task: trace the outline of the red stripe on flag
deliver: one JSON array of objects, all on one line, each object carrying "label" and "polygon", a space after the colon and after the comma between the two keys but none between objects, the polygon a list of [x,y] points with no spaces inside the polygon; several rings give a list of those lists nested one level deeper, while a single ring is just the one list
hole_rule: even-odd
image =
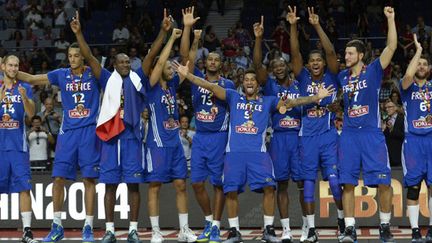
[{"label": "red stripe on flag", "polygon": [[113,118],[97,127],[96,129],[96,133],[99,138],[104,141],[107,141],[116,136],[120,134],[125,128],[123,121],[120,117],[120,109]]}]

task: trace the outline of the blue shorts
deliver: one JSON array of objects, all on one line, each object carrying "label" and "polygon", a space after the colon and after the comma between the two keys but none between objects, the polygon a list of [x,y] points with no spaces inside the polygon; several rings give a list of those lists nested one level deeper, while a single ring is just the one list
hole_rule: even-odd
[{"label": "blue shorts", "polygon": [[222,179],[224,160],[225,151],[227,140],[227,132],[207,132],[209,133],[197,132],[193,139],[191,158],[191,183],[204,182],[209,176],[209,180],[212,185],[222,186]]},{"label": "blue shorts", "polygon": [[275,177],[276,181],[285,181],[291,179],[294,181],[299,181],[301,180],[299,172],[300,168],[299,151],[299,141],[298,132],[274,132],[270,142],[269,153],[273,162]]},{"label": "blue shorts", "polygon": [[0,151],[0,193],[14,193],[31,190],[32,189],[31,180],[30,164],[29,159],[29,155],[27,152],[15,151]]},{"label": "blue shorts", "polygon": [[177,147],[147,147],[145,156],[146,164],[145,178],[145,182],[158,182],[167,183],[171,182],[176,179],[187,179],[187,163],[184,154],[183,146],[179,143]]},{"label": "blue shorts", "polygon": [[262,192],[262,189],[269,186],[276,187],[274,176],[273,164],[268,153],[258,152],[227,152],[225,158],[224,164],[223,185],[224,193],[233,192],[243,193],[247,181],[251,190],[257,192]]},{"label": "blue shorts", "polygon": [[300,173],[301,179],[306,180],[316,180],[318,170],[321,169],[322,176],[323,180],[328,180],[329,175],[338,175],[337,167],[338,159],[337,155],[338,139],[338,135],[335,129],[331,129],[321,134],[314,136],[301,136],[299,144],[301,169],[300,168]]},{"label": "blue shorts", "polygon": [[107,184],[118,184],[122,182],[127,183],[140,183],[144,182],[144,162],[143,157],[144,149],[143,143],[137,139],[134,138],[130,139],[111,139],[114,141],[104,142],[102,143],[102,147],[100,169],[100,175],[99,182]]},{"label": "blue shorts", "polygon": [[361,167],[365,186],[374,187],[381,184],[384,185],[391,185],[391,172],[386,143],[385,138],[382,132],[378,130],[374,130],[350,129],[344,128],[340,138],[339,149],[338,148],[339,160],[338,166],[339,172],[339,184],[347,184],[358,185],[358,181],[360,174]]},{"label": "blue shorts", "polygon": [[422,180],[425,180],[428,186],[432,184],[432,155],[431,151],[432,145],[432,137],[424,136],[418,136],[409,134],[405,136],[405,138],[402,149],[402,164],[403,168],[404,176],[403,182],[405,187],[412,186],[420,184]]},{"label": "blue shorts", "polygon": [[59,133],[57,140],[55,160],[54,160],[52,176],[55,177],[62,177],[71,180],[76,180],[77,171],[79,168],[82,178],[99,178],[99,168],[100,156],[101,140],[97,137],[94,125],[89,126],[68,130],[63,133]]}]

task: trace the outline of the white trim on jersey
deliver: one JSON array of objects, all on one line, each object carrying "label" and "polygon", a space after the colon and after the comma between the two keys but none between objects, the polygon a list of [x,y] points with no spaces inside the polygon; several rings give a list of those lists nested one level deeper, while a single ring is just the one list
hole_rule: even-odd
[{"label": "white trim on jersey", "polygon": [[[301,126],[299,131],[298,136],[303,136],[303,128],[304,124],[305,123],[301,122]],[[303,117],[303,109],[304,109],[302,105],[300,109],[301,109],[301,120]]]},{"label": "white trim on jersey", "polygon": [[230,152],[230,146],[231,130],[231,122],[228,127],[228,138],[226,147],[226,151],[224,152]]},{"label": "white trim on jersey", "polygon": [[266,146],[265,141],[267,130],[268,127],[265,127],[267,128],[263,131],[262,136],[262,141],[261,152],[267,152],[267,150]]},{"label": "white trim on jersey", "polygon": [[227,129],[228,124],[229,120],[230,113],[227,111],[226,112],[223,124],[222,125],[220,130],[218,131],[226,131]]},{"label": "white trim on jersey", "polygon": [[141,151],[142,159],[141,163],[142,161],[141,165],[143,170],[145,167],[145,148],[144,143],[141,143],[142,147],[141,145]]},{"label": "white trim on jersey", "polygon": [[120,140],[122,139],[118,139],[117,144],[117,158],[118,162],[117,160],[119,166],[120,166],[121,156],[121,147]]},{"label": "white trim on jersey", "polygon": [[407,133],[409,132],[408,123],[407,116],[408,118],[407,107],[407,103],[406,100],[403,104],[404,114],[404,132]]},{"label": "white trim on jersey", "polygon": [[154,102],[153,104],[149,104],[151,111],[152,115],[151,113],[150,119],[152,124],[153,135],[156,143],[158,147],[163,147],[163,145],[160,137],[158,131],[157,127],[156,114],[154,106]]},{"label": "white trim on jersey", "polygon": [[147,148],[146,158],[147,162],[147,172],[149,172],[149,173],[153,171],[152,160],[150,149],[151,148]]},{"label": "white trim on jersey", "polygon": [[26,129],[25,120],[25,116],[23,116],[22,124],[23,126],[23,150],[24,152],[28,152],[27,140],[26,135]]},{"label": "white trim on jersey", "polygon": [[[382,127],[381,121],[380,110],[379,98],[378,101],[376,105],[377,105],[377,124],[378,122],[377,127],[380,128]],[[377,90],[377,97],[379,97],[380,89],[379,87]]]},{"label": "white trim on jersey", "polygon": [[403,170],[403,175],[405,176],[407,174],[406,159],[405,161],[404,151],[405,143],[407,142],[404,138],[404,141],[402,145],[401,156],[401,162]]},{"label": "white trim on jersey", "polygon": [[64,112],[63,110],[62,117],[62,121],[59,128],[59,133],[57,134],[61,135],[64,134],[63,128],[64,120],[65,120],[64,117]]}]

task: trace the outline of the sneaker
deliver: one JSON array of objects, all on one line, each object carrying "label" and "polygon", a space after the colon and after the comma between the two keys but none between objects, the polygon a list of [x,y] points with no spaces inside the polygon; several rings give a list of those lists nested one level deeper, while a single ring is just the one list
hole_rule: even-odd
[{"label": "sneaker", "polygon": [[282,243],[291,243],[293,242],[292,237],[291,231],[287,229],[283,229],[282,235],[281,238]]},{"label": "sneaker", "polygon": [[306,243],[313,243],[318,242],[318,234],[316,232],[315,228],[309,228],[308,236],[307,237],[303,242]]},{"label": "sneaker", "polygon": [[38,243],[38,241],[33,239],[33,235],[31,229],[27,227],[24,230],[21,242],[26,243]]},{"label": "sneaker", "polygon": [[53,243],[57,242],[64,238],[64,230],[62,226],[54,223],[52,223],[51,231],[49,233],[42,241],[42,242],[46,242]]},{"label": "sneaker", "polygon": [[357,239],[356,230],[354,226],[348,226],[350,227],[346,227],[342,238],[340,242],[345,243],[352,243],[357,242]]},{"label": "sneaker", "polygon": [[338,223],[338,239],[340,243],[344,235],[345,227],[345,223],[344,219],[339,219],[339,218],[337,219]]},{"label": "sneaker", "polygon": [[412,241],[410,242],[419,243],[423,243],[422,236],[420,231],[419,228],[413,228],[412,231]]},{"label": "sneaker", "polygon": [[90,225],[86,225],[83,227],[82,234],[82,243],[91,243],[95,242],[94,239],[93,231]]},{"label": "sneaker", "polygon": [[141,243],[141,241],[139,239],[138,232],[136,230],[132,230],[128,235],[127,239],[127,243]]},{"label": "sneaker", "polygon": [[152,237],[150,241],[152,243],[161,243],[165,240],[164,239],[160,230],[160,228],[156,227],[152,229]]},{"label": "sneaker", "polygon": [[273,225],[267,225],[264,230],[263,233],[261,242],[271,243],[280,243],[281,241],[277,238],[274,227]]},{"label": "sneaker", "polygon": [[227,240],[223,241],[223,243],[243,243],[242,236],[241,238],[241,234],[235,227],[231,227],[233,228],[230,228],[229,233]]},{"label": "sneaker", "polygon": [[197,241],[197,237],[193,231],[187,226],[189,225],[185,225],[180,231],[178,235],[178,242],[195,242]]},{"label": "sneaker", "polygon": [[308,235],[308,229],[307,225],[303,225],[302,228],[302,233],[300,239],[300,243],[302,243],[307,239]]},{"label": "sneaker", "polygon": [[380,240],[384,243],[391,243],[395,242],[395,239],[394,241],[393,236],[390,230],[390,224],[386,223],[387,224],[381,224],[379,230],[380,236]]},{"label": "sneaker", "polygon": [[197,242],[205,242],[209,241],[209,237],[212,229],[212,222],[208,221],[206,221],[205,226],[203,231],[197,238]]},{"label": "sneaker", "polygon": [[117,242],[116,239],[115,235],[110,231],[106,231],[106,232],[101,241],[101,243],[115,243]]},{"label": "sneaker", "polygon": [[209,243],[221,243],[220,234],[220,229],[215,225],[213,226],[212,226],[210,235],[209,239]]},{"label": "sneaker", "polygon": [[428,243],[432,243],[432,227],[430,226],[428,230],[425,238],[425,242]]}]

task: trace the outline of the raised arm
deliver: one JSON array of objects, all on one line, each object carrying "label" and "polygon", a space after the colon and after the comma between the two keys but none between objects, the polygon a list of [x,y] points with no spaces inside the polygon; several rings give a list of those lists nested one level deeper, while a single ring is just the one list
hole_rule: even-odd
[{"label": "raised arm", "polygon": [[281,99],[278,104],[277,108],[279,109],[282,105],[284,105],[289,109],[294,107],[308,104],[312,103],[317,102],[322,99],[333,94],[335,91],[335,87],[334,89],[333,85],[329,85],[327,88],[321,86],[318,90],[317,94],[316,94],[312,96],[307,96],[301,97],[294,99],[288,99],[284,101]]},{"label": "raised arm", "polygon": [[187,65],[182,65],[177,62],[173,62],[173,66],[174,68],[182,78],[185,78],[189,80],[196,85],[211,91],[212,92],[213,92],[216,97],[221,100],[226,100],[226,93],[225,89],[220,86],[216,83],[212,83],[198,77],[189,72],[189,61],[185,64]]},{"label": "raised arm", "polygon": [[20,94],[22,99],[25,112],[26,113],[28,118],[30,118],[34,116],[35,114],[35,105],[33,101],[27,97],[27,91],[23,86],[19,85],[18,90]]},{"label": "raised arm", "polygon": [[181,36],[182,32],[180,29],[173,28],[172,34],[170,38],[163,49],[157,62],[151,74],[150,79],[150,86],[152,87],[157,83],[161,76],[163,71],[163,68],[165,64],[168,59],[170,52],[176,39],[177,39]]},{"label": "raised arm", "polygon": [[418,42],[416,34],[414,34],[414,41],[416,48],[416,52],[412,59],[411,60],[406,70],[406,72],[402,80],[402,84],[401,85],[403,90],[406,90],[414,82],[414,78],[419,62],[422,52],[423,49],[420,43]]},{"label": "raised arm", "polygon": [[182,64],[184,64],[187,62],[189,54],[190,40],[190,34],[192,27],[200,18],[201,17],[194,18],[193,14],[194,12],[194,7],[188,7],[190,8],[182,9],[183,21],[183,25],[184,25],[183,29],[183,33],[181,38],[180,47],[180,55]]},{"label": "raised arm", "polygon": [[[47,74],[45,74],[33,75],[25,72],[19,71],[18,71],[17,75],[17,79],[28,83],[31,85],[44,85],[49,84],[49,82]],[[3,58],[1,56],[0,59],[0,71],[4,72]]]},{"label": "raised arm", "polygon": [[319,16],[314,12],[314,8],[309,8],[308,6],[309,20],[310,24],[313,26],[317,33],[319,37],[325,52],[327,66],[330,71],[336,75],[339,71],[339,64],[337,60],[337,56],[333,45],[325,32],[320,24],[319,20]]},{"label": "raised arm", "polygon": [[150,71],[154,60],[158,54],[161,48],[169,30],[171,29],[172,25],[172,19],[171,15],[167,16],[167,11],[168,10],[164,9],[164,17],[162,21],[160,30],[158,35],[152,44],[150,49],[148,53],[145,57],[142,63],[142,68],[145,75],[148,76],[150,75]]},{"label": "raised arm", "polygon": [[290,24],[290,39],[291,55],[292,69],[296,77],[299,75],[303,67],[303,60],[300,51],[299,43],[298,38],[297,22],[300,18],[296,16],[296,8],[294,5],[294,9],[290,6],[289,5],[289,10],[287,14],[286,19]]},{"label": "raised arm", "polygon": [[196,54],[197,56],[198,45],[201,38],[202,30],[194,30],[194,39],[190,50],[188,56],[189,65],[188,66],[189,70],[193,70],[194,69]]},{"label": "raised arm", "polygon": [[394,53],[396,51],[397,45],[397,35],[395,22],[394,18],[395,16],[394,9],[391,7],[385,7],[384,9],[384,13],[387,18],[388,27],[387,44],[380,57],[380,62],[383,69],[385,69],[390,63]]},{"label": "raised arm", "polygon": [[254,48],[253,53],[253,65],[255,69],[258,82],[262,85],[266,82],[268,74],[266,68],[263,66],[262,61],[262,43],[264,31],[264,16],[261,16],[261,22],[259,23],[254,23],[253,27],[255,38]]},{"label": "raised arm", "polygon": [[87,43],[84,38],[81,27],[79,19],[79,13],[80,12],[76,11],[76,15],[72,20],[70,24],[70,26],[75,35],[80,48],[81,53],[87,61],[87,62],[91,68],[93,73],[97,79],[99,79],[101,74],[102,68],[98,60],[93,55]]}]

